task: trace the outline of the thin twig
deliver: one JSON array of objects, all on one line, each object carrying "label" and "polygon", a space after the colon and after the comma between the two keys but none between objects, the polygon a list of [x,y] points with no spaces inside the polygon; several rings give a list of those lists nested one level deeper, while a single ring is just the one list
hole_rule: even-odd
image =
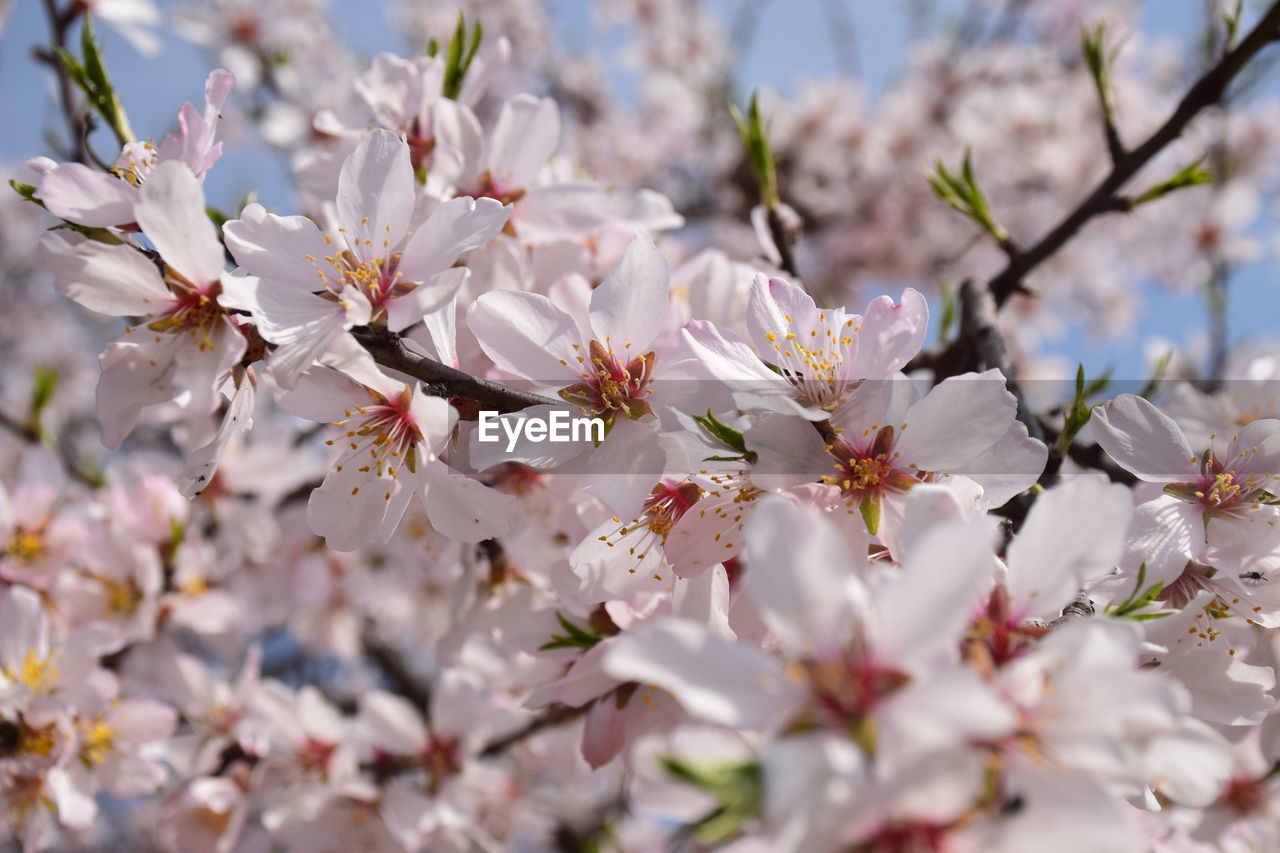
[{"label": "thin twig", "polygon": [[562,401],[474,377],[464,372],[448,366],[415,351],[407,339],[382,327],[364,327],[352,330],[352,334],[373,356],[377,363],[418,379],[424,383],[426,392],[434,396],[450,398],[465,398],[500,412],[513,412],[539,405],[563,405]]},{"label": "thin twig", "polygon": [[1193,84],[1169,118],[1145,141],[1125,154],[1086,198],[1039,241],[1012,258],[1003,270],[987,283],[1000,308],[1014,293],[1025,292],[1024,280],[1030,272],[1055,253],[1091,219],[1100,214],[1125,208],[1119,192],[1129,180],[1169,144],[1179,137],[1192,120],[1204,109],[1221,101],[1229,85],[1250,60],[1280,35],[1280,1],[1271,5],[1263,17],[1239,44],[1225,53],[1218,62]]}]

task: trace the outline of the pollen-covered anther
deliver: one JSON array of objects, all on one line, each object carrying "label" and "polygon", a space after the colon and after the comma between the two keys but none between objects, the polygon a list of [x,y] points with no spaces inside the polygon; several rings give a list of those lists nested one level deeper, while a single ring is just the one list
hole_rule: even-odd
[{"label": "pollen-covered anther", "polygon": [[594,339],[589,346],[589,360],[582,361],[585,369],[580,375],[582,381],[559,391],[562,398],[582,408],[585,412],[598,415],[610,420],[619,414],[634,419],[653,412],[646,398],[651,392],[650,386],[656,359],[656,351],[625,360],[618,357],[612,347]]}]

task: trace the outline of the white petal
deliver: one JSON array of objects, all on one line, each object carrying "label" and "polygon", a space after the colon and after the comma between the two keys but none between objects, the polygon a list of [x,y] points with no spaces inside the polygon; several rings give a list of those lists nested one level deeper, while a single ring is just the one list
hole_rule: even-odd
[{"label": "white petal", "polygon": [[73,241],[52,230],[41,238],[39,245],[44,262],[54,275],[54,284],[58,291],[88,309],[113,316],[144,316],[162,311],[172,300],[172,296],[165,286],[155,265],[141,253],[125,245],[110,245],[87,239]]},{"label": "white petal", "polygon": [[41,200],[52,214],[68,221],[91,227],[107,227],[128,224],[134,220],[133,206],[138,197],[137,190],[125,180],[92,169],[80,163],[66,163],[58,166],[44,176],[35,197]]},{"label": "white petal", "polygon": [[533,183],[538,173],[555,152],[559,144],[560,120],[557,105],[553,99],[521,94],[513,97],[504,104],[493,130],[487,161],[493,176],[508,188],[523,188]]},{"label": "white petal", "polygon": [[603,282],[592,294],[590,302],[590,319],[597,338],[621,357],[628,358],[643,355],[662,329],[666,317],[668,305],[669,274],[667,262],[648,238],[641,235],[632,240],[617,267],[608,274]]},{"label": "white petal", "polygon": [[1094,440],[1120,465],[1142,479],[1151,482],[1176,482],[1196,479],[1196,455],[1190,448],[1182,431],[1174,421],[1142,397],[1125,393],[1100,407],[1094,408],[1090,424]]},{"label": "white petal", "polygon": [[1004,378],[999,370],[993,369],[977,374],[966,374],[946,379],[908,409],[904,416],[905,425],[894,449],[902,464],[913,464],[924,470],[967,474],[966,464],[996,444],[1007,432],[1016,415],[1016,400],[1006,389]]},{"label": "white petal", "polygon": [[195,284],[202,287],[218,281],[224,270],[223,249],[214,226],[206,213],[203,189],[199,180],[180,162],[170,161],[159,164],[148,177],[140,191],[140,200],[135,207],[135,219],[167,263]]},{"label": "white petal", "polygon": [[445,202],[434,209],[426,221],[415,230],[405,247],[398,268],[404,281],[421,282],[451,267],[460,256],[487,243],[500,233],[511,213],[511,208],[493,199],[458,197]]},{"label": "white petal", "polygon": [[[800,657],[816,653],[820,658],[844,646],[853,628],[867,610],[866,592],[857,576],[859,569],[845,539],[826,515],[785,496],[765,497],[749,518],[745,535],[748,564],[742,583],[768,626],[785,650]],[[865,555],[858,564],[865,569]]]},{"label": "white petal", "polygon": [[706,721],[741,728],[765,728],[793,704],[797,687],[787,679],[778,663],[758,649],[725,638],[695,623],[684,620],[666,619],[647,623],[618,637],[604,656],[602,664],[605,671],[619,680],[655,685],[673,694],[687,712]]},{"label": "white petal", "polygon": [[1086,581],[1110,572],[1121,558],[1132,512],[1132,499],[1128,489],[1099,476],[1081,475],[1060,486],[1047,490],[1035,502],[1024,524],[1006,553],[1009,573],[1006,585],[1018,616],[1057,616]]},{"label": "white petal", "polygon": [[267,212],[260,204],[254,203],[245,208],[239,219],[228,221],[223,229],[228,249],[245,272],[271,282],[273,286],[290,286],[309,293],[322,288],[325,282],[316,271],[333,277],[336,271],[324,262],[325,256],[335,254],[337,250],[326,244],[324,235],[312,220],[303,216],[282,217]]},{"label": "white petal", "polygon": [[468,325],[482,348],[498,367],[510,373],[547,385],[565,385],[577,381],[588,353],[582,349],[580,333],[574,321],[543,295],[524,292],[497,291],[483,294],[473,304],[468,313]]},{"label": "white petal", "polygon": [[347,244],[358,258],[365,260],[382,258],[387,252],[383,242],[389,240],[393,247],[400,242],[408,228],[415,204],[415,182],[407,144],[395,134],[383,129],[374,129],[344,162],[339,177],[337,203],[338,220],[345,232]]}]

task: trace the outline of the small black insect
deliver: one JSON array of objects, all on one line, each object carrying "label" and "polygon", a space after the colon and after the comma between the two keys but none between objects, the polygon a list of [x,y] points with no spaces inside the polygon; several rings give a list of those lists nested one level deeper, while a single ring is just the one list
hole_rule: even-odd
[{"label": "small black insect", "polygon": [[1245,584],[1253,586],[1260,586],[1269,582],[1269,579],[1265,573],[1256,570],[1242,573],[1238,576]]},{"label": "small black insect", "polygon": [[21,728],[15,723],[5,720],[0,722],[0,757],[8,757],[17,752],[21,739]]}]

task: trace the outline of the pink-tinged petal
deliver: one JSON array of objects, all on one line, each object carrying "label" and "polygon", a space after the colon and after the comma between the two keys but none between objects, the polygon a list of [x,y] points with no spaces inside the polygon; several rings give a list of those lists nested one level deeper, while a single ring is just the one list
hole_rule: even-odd
[{"label": "pink-tinged petal", "polygon": [[877,711],[877,733],[878,751],[883,744],[884,754],[893,756],[895,762],[929,759],[928,755],[978,742],[996,742],[1016,729],[1019,722],[1014,710],[978,673],[967,667],[956,666],[944,668],[891,694]]},{"label": "pink-tinged petal", "polygon": [[1117,463],[1141,479],[1151,482],[1176,482],[1197,479],[1197,454],[1192,451],[1182,431],[1174,421],[1145,399],[1136,395],[1124,394],[1093,410],[1090,424],[1093,438]]},{"label": "pink-tinged petal", "polygon": [[179,335],[157,335],[144,327],[137,329],[119,341],[108,345],[100,356],[101,374],[96,397],[96,415],[102,430],[102,443],[109,448],[117,448],[135,426],[143,407],[171,400],[181,392],[183,385],[179,381],[178,352],[184,344]]},{"label": "pink-tinged petal", "polygon": [[743,533],[747,514],[751,509],[751,503],[741,501],[739,489],[725,489],[720,496],[704,496],[679,520],[669,534],[664,548],[667,559],[678,576],[685,578],[699,577],[709,568],[738,555],[743,545]]},{"label": "pink-tinged petal", "polygon": [[459,183],[466,179],[474,181],[478,177],[484,146],[484,130],[475,115],[469,108],[450,99],[439,99],[434,105],[434,127],[436,146],[432,154],[432,167],[428,174],[428,188],[434,188],[438,180],[447,186]]},{"label": "pink-tinged petal", "polygon": [[39,244],[40,252],[46,266],[54,275],[54,285],[59,292],[92,311],[113,316],[144,316],[157,313],[172,301],[172,295],[165,286],[155,265],[141,253],[126,245],[110,245],[87,239],[65,237],[62,233],[50,231],[43,235]]},{"label": "pink-tinged petal", "polygon": [[458,197],[445,202],[434,209],[426,221],[416,229],[404,249],[398,268],[402,281],[421,282],[450,268],[461,255],[486,244],[501,232],[510,216],[511,208],[491,198],[472,199],[465,197]]},{"label": "pink-tinged petal", "polygon": [[814,655],[820,658],[843,647],[869,607],[866,591],[858,577],[866,568],[866,556],[855,557],[849,543],[824,513],[788,497],[770,496],[762,499],[750,518],[745,537],[748,564],[742,580],[745,590],[784,650],[799,657]]},{"label": "pink-tinged petal", "polygon": [[530,188],[517,204],[513,219],[513,225],[522,238],[537,241],[576,240],[585,232],[593,232],[609,219],[610,196],[596,183],[570,182]]},{"label": "pink-tinged petal", "polygon": [[1233,436],[1223,461],[1227,468],[1257,484],[1258,488],[1274,491],[1277,479],[1280,475],[1280,420],[1270,419],[1259,419],[1246,424]]},{"label": "pink-tinged petal", "polygon": [[781,377],[766,367],[749,345],[732,332],[719,330],[713,323],[696,320],[689,322],[682,330],[682,336],[696,357],[714,377],[723,381],[739,383],[744,390],[776,389],[780,393],[789,394],[791,386]]},{"label": "pink-tinged petal", "polygon": [[583,758],[594,770],[609,763],[620,753],[627,743],[624,709],[618,708],[618,702],[612,697],[608,697],[590,707],[584,722],[581,750]]},{"label": "pink-tinged petal", "polygon": [[0,667],[12,670],[19,670],[29,650],[43,659],[49,652],[48,621],[38,594],[24,586],[11,586],[0,598],[0,623],[6,626],[4,631],[0,633]]},{"label": "pink-tinged petal", "polygon": [[809,421],[785,415],[775,414],[763,418],[747,430],[745,436],[746,446],[758,454],[758,462],[751,468],[750,477],[754,485],[767,490],[781,490],[814,482],[820,477],[834,472],[834,459],[824,451],[822,438]]},{"label": "pink-tinged petal", "polygon": [[656,432],[651,428],[632,420],[619,418],[614,424],[606,441],[587,458],[583,490],[601,501],[622,519],[635,518],[640,515],[644,502],[658,479],[666,469],[666,453]]},{"label": "pink-tinged petal", "polygon": [[1157,738],[1144,753],[1144,777],[1155,781],[1153,785],[1164,795],[1180,805],[1195,808],[1207,808],[1214,803],[1230,780],[1234,766],[1230,745],[1224,737],[1205,723],[1192,717],[1179,718],[1177,731]]},{"label": "pink-tinged petal", "polygon": [[140,201],[135,205],[134,218],[167,263],[200,288],[218,281],[224,270],[223,249],[214,226],[206,214],[204,195],[200,181],[181,163],[170,161],[159,164],[140,189]]},{"label": "pink-tinged petal", "polygon": [[613,600],[629,599],[639,592],[664,593],[671,589],[672,572],[663,560],[660,537],[646,526],[635,524],[622,536],[617,535],[622,523],[609,521],[595,529],[574,549],[569,558],[570,568],[581,581],[578,593],[584,602],[592,604]]},{"label": "pink-tinged petal", "polygon": [[426,280],[405,294],[388,300],[385,304],[387,315],[387,326],[391,331],[400,332],[422,321],[428,315],[436,312],[454,300],[457,294],[472,272],[464,266],[443,271]]},{"label": "pink-tinged petal", "polygon": [[592,294],[590,302],[590,320],[596,338],[621,357],[636,357],[644,354],[662,329],[668,309],[669,272],[667,262],[648,238],[638,234],[631,242],[619,263]]},{"label": "pink-tinged petal", "polygon": [[112,708],[109,721],[116,734],[117,743],[128,745],[137,745],[162,740],[171,736],[177,725],[177,714],[173,708],[160,702],[144,699],[129,699],[121,702]]},{"label": "pink-tinged petal", "polygon": [[328,366],[318,365],[303,374],[294,388],[277,390],[274,396],[277,403],[284,411],[293,416],[322,423],[330,423],[346,418],[346,411],[369,400],[365,389],[338,370]]},{"label": "pink-tinged petal", "polygon": [[387,242],[393,247],[402,240],[409,226],[415,203],[415,182],[407,144],[392,132],[382,129],[374,129],[344,162],[339,177],[337,203],[338,221],[345,230],[344,236],[350,249],[360,260],[377,260],[389,254]]},{"label": "pink-tinged petal", "polygon": [[1234,655],[1220,642],[1208,644],[1187,654],[1196,656],[1176,670],[1177,675],[1191,695],[1191,714],[1205,722],[1230,726],[1255,726],[1262,722],[1274,708],[1276,701],[1272,693],[1276,683],[1275,671],[1269,666],[1261,666],[1247,663]]},{"label": "pink-tinged petal", "polygon": [[218,463],[230,441],[237,431],[244,432],[251,427],[255,396],[253,383],[246,378],[236,388],[216,435],[210,442],[189,454],[179,477],[179,488],[184,497],[192,498],[202,492],[212,479]]},{"label": "pink-tinged petal", "polygon": [[262,283],[258,289],[260,306],[264,316],[272,316],[272,322],[257,324],[263,338],[279,345],[268,357],[268,370],[274,383],[284,390],[293,388],[302,374],[323,354],[328,350],[345,330],[368,322],[372,309],[366,297],[354,288],[345,288],[341,300],[335,303],[309,294],[301,296],[280,290],[272,293],[269,285]]},{"label": "pink-tinged petal", "polygon": [[254,203],[244,209],[239,219],[229,221],[222,227],[228,249],[245,272],[271,282],[273,286],[282,286],[312,292],[322,288],[325,282],[316,271],[332,275],[336,272],[324,262],[325,256],[334,254],[336,250],[326,244],[325,237],[312,220],[303,216],[282,217],[269,213],[260,204]]},{"label": "pink-tinged petal", "polygon": [[343,470],[330,469],[320,487],[312,491],[307,508],[307,521],[313,532],[325,538],[328,547],[337,551],[352,551],[369,544],[381,544],[391,536],[403,515],[414,492],[414,484],[405,477],[379,477],[371,472],[359,472],[364,457],[358,460],[344,454],[339,460]]},{"label": "pink-tinged petal", "polygon": [[800,287],[781,279],[768,279],[762,275],[757,275],[753,281],[747,308],[746,321],[748,333],[758,353],[767,360],[780,348],[794,328],[818,329],[818,311],[812,298]]},{"label": "pink-tinged petal", "polygon": [[895,304],[889,296],[876,297],[869,305],[860,322],[856,337],[856,352],[843,373],[850,378],[885,379],[902,369],[920,350],[925,338],[929,318],[928,305],[922,294],[910,287],[903,292],[901,303]]},{"label": "pink-tinged petal", "polygon": [[505,188],[523,188],[533,183],[542,167],[548,162],[558,147],[561,132],[558,108],[553,99],[522,94],[513,97],[504,104],[494,128],[487,159],[488,167],[496,180]]},{"label": "pink-tinged petal", "polygon": [[53,215],[68,221],[91,227],[106,227],[129,224],[134,220],[133,206],[138,197],[137,189],[124,180],[77,163],[66,163],[45,174],[35,195]]},{"label": "pink-tinged petal", "polygon": [[1043,442],[1030,438],[1024,424],[1015,420],[1010,425],[1004,436],[985,452],[965,463],[961,470],[964,476],[983,488],[985,506],[989,508],[1000,507],[1016,495],[1030,488],[1037,482],[1045,467],[1048,457],[1048,448]]},{"label": "pink-tinged petal", "polygon": [[947,523],[930,530],[921,542],[912,547],[906,562],[875,595],[876,624],[869,637],[879,663],[899,666],[909,661],[924,664],[958,655],[960,638],[991,585],[996,566],[994,552],[996,518],[983,517],[972,521]]},{"label": "pink-tinged petal", "polygon": [[420,487],[428,518],[435,529],[450,538],[466,542],[475,542],[506,534],[516,498],[488,487],[476,480],[454,471],[436,459],[421,459],[422,453],[420,449],[418,464],[421,474]]},{"label": "pink-tinged petal", "polygon": [[727,573],[723,566],[718,565],[687,583],[677,584],[672,594],[671,615],[677,618],[687,619],[707,626],[726,637],[734,638],[734,633],[729,624],[728,613],[731,606],[731,595]]},{"label": "pink-tinged petal", "polygon": [[1148,584],[1162,581],[1167,586],[1175,581],[1185,568],[1187,561],[1199,555],[1205,549],[1205,530],[1201,507],[1162,494],[1155,499],[1139,505],[1134,511],[1128,536],[1126,564],[1145,562],[1147,566],[1146,579]]},{"label": "pink-tinged petal", "polygon": [[1017,619],[1037,616],[1056,617],[1086,581],[1109,573],[1121,559],[1133,510],[1131,493],[1124,486],[1110,483],[1102,476],[1078,475],[1066,483],[1046,491],[1037,499],[1023,526],[1007,551],[1008,576],[1006,583]]},{"label": "pink-tinged petal", "polygon": [[705,721],[739,728],[758,729],[767,727],[795,704],[799,688],[787,678],[779,663],[758,649],[723,637],[700,625],[686,620],[664,619],[647,623],[616,638],[605,655],[602,664],[605,671],[620,680],[651,684],[670,692],[688,713]]},{"label": "pink-tinged petal", "polygon": [[618,679],[608,674],[602,669],[601,664],[604,654],[612,643],[607,639],[592,647],[578,657],[565,675],[551,686],[550,699],[572,707],[580,707],[590,701],[612,690],[620,684]]},{"label": "pink-tinged petal", "polygon": [[576,323],[544,296],[525,292],[497,291],[483,294],[473,304],[468,313],[467,322],[482,349],[501,370],[543,384],[557,386],[574,383],[584,368],[586,355]]},{"label": "pink-tinged petal", "polygon": [[914,465],[923,470],[967,474],[966,464],[991,448],[1006,434],[1016,415],[1016,400],[1006,389],[1003,376],[998,369],[946,379],[906,411],[903,424],[894,424],[902,431],[894,449],[901,465]]},{"label": "pink-tinged petal", "polygon": [[422,716],[423,709],[417,709],[403,697],[376,690],[359,696],[359,718],[369,742],[377,748],[392,755],[419,755],[427,744],[427,731]]}]

